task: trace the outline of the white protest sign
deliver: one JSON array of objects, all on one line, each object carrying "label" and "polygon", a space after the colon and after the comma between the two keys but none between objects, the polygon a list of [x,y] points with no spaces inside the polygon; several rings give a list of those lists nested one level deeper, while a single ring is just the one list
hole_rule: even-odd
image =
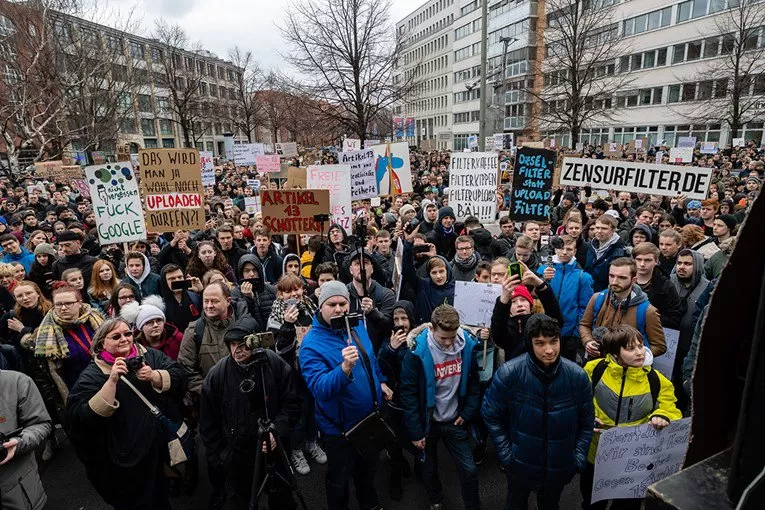
[{"label": "white protest sign", "polygon": [[613,160],[599,160],[565,157],[562,163],[560,185],[581,187],[587,186],[639,193],[647,193],[673,197],[681,193],[692,199],[705,200],[712,177],[712,168],[694,167],[681,167],[648,163]]},{"label": "white protest sign", "polygon": [[591,502],[595,502],[608,499],[635,498],[644,498],[648,486],[661,480],[679,471],[684,461],[691,432],[691,418],[685,418],[673,422],[661,431],[657,431],[649,424],[627,427],[614,427],[600,434],[594,472],[594,480]]},{"label": "white protest sign", "polygon": [[678,330],[663,328],[666,345],[666,352],[660,356],[654,358],[652,366],[654,369],[662,373],[667,379],[672,380],[672,376],[680,334]]},{"label": "white protest sign", "polygon": [[371,197],[370,205],[373,207],[380,207],[381,203],[381,201],[380,197],[373,197],[372,199]]},{"label": "white protest sign", "polygon": [[343,152],[357,151],[361,149],[361,141],[358,139],[347,138],[343,140]]},{"label": "white protest sign", "polygon": [[733,138],[732,141],[732,146],[734,147],[738,147],[745,146],[745,139],[743,138]]},{"label": "white protest sign", "polygon": [[338,158],[339,164],[350,165],[351,193],[351,199],[354,200],[377,197],[379,194],[375,173],[375,157],[374,150],[370,149],[359,151],[342,152],[338,154]]},{"label": "white protest sign", "polygon": [[495,133],[493,136],[493,149],[497,151],[501,151],[504,147],[504,138],[505,137],[504,133]]},{"label": "white protest sign", "polygon": [[495,150],[495,141],[493,137],[494,136],[489,136],[485,138],[485,151],[491,151]]},{"label": "white protest sign", "polygon": [[129,157],[130,157],[130,161],[133,168],[133,169],[137,170],[139,166],[139,155],[137,154],[133,154],[131,153]]},{"label": "white protest sign", "polygon": [[201,172],[202,178],[202,186],[215,186],[215,176],[213,158],[213,153],[210,151],[200,151]]},{"label": "white protest sign", "polygon": [[701,145],[700,152],[703,154],[716,154],[718,151],[716,142],[702,142]]},{"label": "white protest sign", "polygon": [[90,191],[100,245],[137,241],[146,238],[146,225],[136,178],[136,171],[126,162],[89,166],[84,169],[86,178]]},{"label": "white protest sign", "polygon": [[259,174],[268,173],[277,173],[281,171],[281,164],[279,155],[273,154],[275,155],[261,155],[256,157],[256,169]]},{"label": "white protest sign", "polygon": [[276,143],[276,154],[282,157],[297,157],[298,155],[297,142],[282,142],[280,143]]},{"label": "white protest sign", "polygon": [[664,152],[662,151],[657,151],[655,157],[655,163],[658,164],[662,164],[662,160],[664,155]]},{"label": "white protest sign", "polygon": [[635,139],[634,142],[634,146],[636,150],[640,150],[643,149],[643,140],[641,139]]},{"label": "white protest sign", "polygon": [[398,142],[372,146],[375,156],[375,174],[378,188],[380,195],[394,195],[412,192],[412,177],[410,163],[409,147],[407,142]]},{"label": "white protest sign", "polygon": [[472,149],[473,148],[477,148],[478,146],[478,136],[476,135],[470,135],[468,138],[468,148]]},{"label": "white protest sign", "polygon": [[696,142],[696,137],[679,137],[678,140],[677,147],[680,148],[695,148]]},{"label": "white protest sign", "polygon": [[234,144],[232,150],[234,163],[238,166],[244,166],[255,165],[257,156],[265,155],[265,148],[263,144],[257,143],[255,144]]},{"label": "white protest sign", "polygon": [[503,285],[497,284],[455,281],[454,308],[458,311],[461,323],[473,326],[487,326],[491,324],[491,318],[497,298],[501,295]]},{"label": "white protest sign", "polygon": [[670,162],[677,163],[689,163],[693,161],[693,148],[687,147],[682,148],[676,147],[674,148],[670,148],[670,157],[669,155]]},{"label": "white protest sign", "polygon": [[312,190],[323,189],[330,190],[330,204],[331,222],[338,224],[348,233],[352,233],[352,218],[350,165],[311,165],[306,168],[306,182],[307,188]]},{"label": "white protest sign", "polygon": [[584,147],[584,143],[582,142],[577,142],[575,146],[575,150],[578,152],[583,152]]},{"label": "white protest sign", "polygon": [[449,204],[454,210],[458,220],[463,220],[469,216],[474,216],[483,221],[494,221],[496,212],[496,195],[498,183],[498,154],[491,152],[472,152],[470,153],[457,153],[452,155],[449,177]]},{"label": "white protest sign", "polygon": [[245,210],[248,214],[252,215],[261,212],[260,200],[259,196],[254,196],[250,197],[244,197]]},{"label": "white protest sign", "polygon": [[403,261],[403,243],[399,242],[397,245],[394,257],[394,265],[392,281],[393,281],[396,300],[397,302],[399,300],[403,282],[403,275],[402,271]]},{"label": "white protest sign", "polygon": [[379,140],[365,140],[364,145],[364,149],[368,149],[372,147],[373,145],[377,145],[381,143],[381,141]]},{"label": "white protest sign", "polygon": [[254,192],[258,192],[260,189],[262,184],[260,180],[258,179],[247,179],[247,186],[251,188]]}]

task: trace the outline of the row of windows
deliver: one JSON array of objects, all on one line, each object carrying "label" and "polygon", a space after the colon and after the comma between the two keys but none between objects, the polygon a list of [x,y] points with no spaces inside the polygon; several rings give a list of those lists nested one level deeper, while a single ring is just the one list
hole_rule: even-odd
[{"label": "row of windows", "polygon": [[448,108],[448,96],[446,95],[439,96],[411,102],[411,112],[420,112],[427,111],[435,109]]},{"label": "row of windows", "polygon": [[472,88],[474,89],[459,92],[454,94],[454,102],[457,103],[465,102],[475,100],[480,98],[480,88]]},{"label": "row of windows", "polygon": [[413,18],[408,22],[408,27],[410,31],[416,26],[424,22],[429,19],[433,16],[440,12],[447,7],[453,5],[454,0],[440,0],[435,3],[419,14]]},{"label": "row of windows", "polygon": [[443,55],[424,63],[418,65],[414,68],[403,71],[408,81],[410,78],[427,75],[445,69],[449,66],[448,55]]},{"label": "row of windows", "polygon": [[420,60],[435,52],[439,51],[447,47],[448,43],[448,34],[441,36],[436,39],[409,52],[404,55],[404,66]]},{"label": "row of windows", "polygon": [[455,124],[475,122],[479,121],[480,112],[477,109],[476,111],[462,112],[453,114],[453,123]]},{"label": "row of windows", "polygon": [[448,87],[448,75],[445,75],[429,80],[424,81],[418,85],[416,93],[420,94],[427,93],[438,90]]},{"label": "row of windows", "polygon": [[457,62],[461,61],[476,55],[480,54],[481,43],[477,42],[470,45],[466,47],[458,49],[454,53],[454,61]]},{"label": "row of windows", "polygon": [[468,36],[481,30],[482,22],[481,17],[456,29],[454,39],[457,40]]},{"label": "row of windows", "polygon": [[461,70],[454,73],[454,83],[459,83],[476,79],[480,76],[480,65],[476,65],[467,69]]},{"label": "row of windows", "polygon": [[628,19],[623,22],[623,35],[628,36],[642,33],[646,31],[669,26],[671,22],[672,11],[673,7],[672,6],[657,10]]},{"label": "row of windows", "polygon": [[488,44],[496,44],[501,42],[501,38],[510,37],[516,37],[531,31],[532,32],[536,31],[536,18],[528,18],[524,20],[510,25],[489,34],[488,39]]},{"label": "row of windows", "polygon": [[460,16],[464,16],[476,10],[480,7],[481,7],[482,3],[480,0],[474,0],[474,1],[460,8]]},{"label": "row of windows", "polygon": [[[451,25],[454,19],[454,15],[451,14],[432,24],[425,29],[418,32],[406,38],[403,45],[409,46],[434,34],[439,32],[444,28]],[[403,27],[399,27],[399,36],[403,35]]]}]

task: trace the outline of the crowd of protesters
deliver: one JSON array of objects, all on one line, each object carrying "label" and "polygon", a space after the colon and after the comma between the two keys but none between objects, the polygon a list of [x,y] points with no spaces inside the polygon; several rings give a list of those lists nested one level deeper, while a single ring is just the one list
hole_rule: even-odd
[{"label": "crowd of protesters", "polygon": [[[374,484],[380,451],[359,451],[348,439],[349,431],[379,406],[398,440],[387,446],[390,469],[387,498],[401,500],[404,481],[414,471],[434,510],[446,507],[438,470],[438,442],[444,441],[459,477],[464,508],[481,508],[481,466],[488,454],[496,455],[508,482],[507,509],[526,509],[530,492],[536,492],[538,509],[557,509],[563,488],[579,473],[583,508],[605,508],[607,501],[590,503],[599,432],[610,427],[649,423],[658,430],[691,413],[689,393],[702,311],[736,243],[736,235],[765,175],[765,152],[752,144],[707,155],[695,151],[694,166],[714,167],[712,184],[705,200],[586,188],[555,190],[550,218],[518,224],[509,215],[509,184],[497,190],[497,229],[470,216],[459,221],[448,201],[450,152],[411,153],[413,193],[354,203],[354,228],[348,231],[329,221],[324,236],[279,236],[265,229],[259,214],[246,213],[244,199],[257,193],[247,184],[257,170],[224,164],[216,169],[216,186],[205,188],[205,229],[152,235],[129,245],[99,245],[91,201],[64,182],[48,182],[28,174],[0,177],[0,400],[0,432],[13,433],[1,447],[7,452],[0,464],[0,508],[42,508],[47,500],[35,459],[51,460],[66,440],[73,444],[92,484],[106,503],[118,509],[166,509],[175,490],[195,491],[202,462],[213,490],[208,508],[249,508],[257,453],[285,447],[290,466],[278,466],[305,476],[317,464],[326,464],[326,500],[329,510],[347,509],[351,479],[361,510],[383,508]],[[453,305],[457,281],[491,282],[502,286],[488,326],[463,325]],[[180,470],[171,468],[167,423],[183,423],[199,446]],[[666,353],[664,327],[680,330],[672,379],[652,369],[653,360]],[[270,508],[295,508],[288,487],[279,487],[268,494]],[[273,333],[274,344],[258,359],[254,333]],[[350,313],[363,316],[357,327],[336,328],[334,319]],[[621,158],[653,161],[659,147]],[[639,500],[615,500],[611,508],[640,508]],[[260,424],[267,415],[275,426],[262,442]],[[602,150],[588,145],[580,156],[603,159]],[[502,179],[507,184],[513,155],[501,151],[499,161],[510,163]],[[319,162],[334,162],[330,153]]]}]

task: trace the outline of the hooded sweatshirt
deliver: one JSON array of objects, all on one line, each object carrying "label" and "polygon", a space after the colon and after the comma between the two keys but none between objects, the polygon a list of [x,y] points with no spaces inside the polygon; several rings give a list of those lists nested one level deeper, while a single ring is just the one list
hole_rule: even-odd
[{"label": "hooded sweatshirt", "polygon": [[458,400],[457,395],[459,388],[462,371],[462,352],[466,343],[463,337],[464,332],[459,331],[451,347],[446,348],[439,344],[434,337],[431,329],[428,329],[427,336],[428,347],[432,358],[435,378],[435,407],[433,418],[437,423],[456,420],[458,408]]},{"label": "hooded sweatshirt", "polygon": [[[275,287],[265,282],[263,291],[259,292],[253,292],[253,297],[251,298],[242,294],[239,285],[232,292],[232,299],[236,301],[244,300],[247,304],[250,315],[262,325],[266,325],[271,312],[271,308],[276,297],[276,291]],[[237,273],[237,277],[240,282],[244,280],[243,270],[246,263],[254,264],[256,273],[260,275],[261,279],[266,282],[265,271],[258,257],[252,253],[241,257],[236,269]]]},{"label": "hooded sweatshirt", "polygon": [[674,271],[670,277],[671,282],[677,292],[680,299],[682,315],[680,322],[680,327],[681,333],[685,331],[692,330],[695,325],[693,317],[696,302],[700,296],[710,283],[704,276],[704,257],[701,253],[691,250],[690,253],[693,258],[694,267],[690,284],[686,286],[677,276]]},{"label": "hooded sweatshirt", "polygon": [[633,234],[637,231],[642,232],[646,237],[646,242],[653,242],[653,232],[650,226],[643,224],[636,224],[629,232],[629,237],[627,241],[627,245],[634,247],[634,243],[632,242]]},{"label": "hooded sweatshirt", "polygon": [[136,288],[136,298],[139,302],[145,296],[160,294],[160,276],[152,272],[148,258],[143,254],[141,254],[144,262],[143,271],[137,279],[131,276],[126,267],[126,276],[123,278],[122,283],[127,283]]},{"label": "hooded sweatshirt", "polygon": [[626,255],[618,234],[614,233],[610,239],[603,243],[596,239],[592,239],[586,258],[586,263],[584,268],[594,279],[593,290],[598,292],[608,287],[608,272],[611,261],[615,259]]},{"label": "hooded sweatshirt", "polygon": [[433,309],[442,304],[448,304],[453,305],[455,288],[455,282],[452,268],[445,258],[437,255],[446,264],[447,278],[445,284],[438,286],[428,276],[420,277],[414,267],[413,258],[413,243],[405,242],[404,247],[402,271],[404,282],[417,282],[412,286],[416,288],[415,317],[418,323],[429,322]]}]

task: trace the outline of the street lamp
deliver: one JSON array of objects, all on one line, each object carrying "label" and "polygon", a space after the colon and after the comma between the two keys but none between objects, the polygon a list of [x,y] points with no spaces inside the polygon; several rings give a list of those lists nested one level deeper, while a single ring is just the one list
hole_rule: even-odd
[{"label": "street lamp", "polygon": [[[482,29],[481,52],[480,100],[479,113],[479,151],[485,151],[487,105],[486,100],[487,92],[486,94],[487,75],[486,71],[487,65],[487,43],[488,33],[487,28],[488,4],[488,0],[482,0]],[[502,84],[504,84],[507,54],[507,49],[510,43],[520,40],[518,38],[512,37],[501,37],[500,40],[503,44],[503,63],[501,71],[502,75]],[[494,72],[493,76],[498,74]]]}]

